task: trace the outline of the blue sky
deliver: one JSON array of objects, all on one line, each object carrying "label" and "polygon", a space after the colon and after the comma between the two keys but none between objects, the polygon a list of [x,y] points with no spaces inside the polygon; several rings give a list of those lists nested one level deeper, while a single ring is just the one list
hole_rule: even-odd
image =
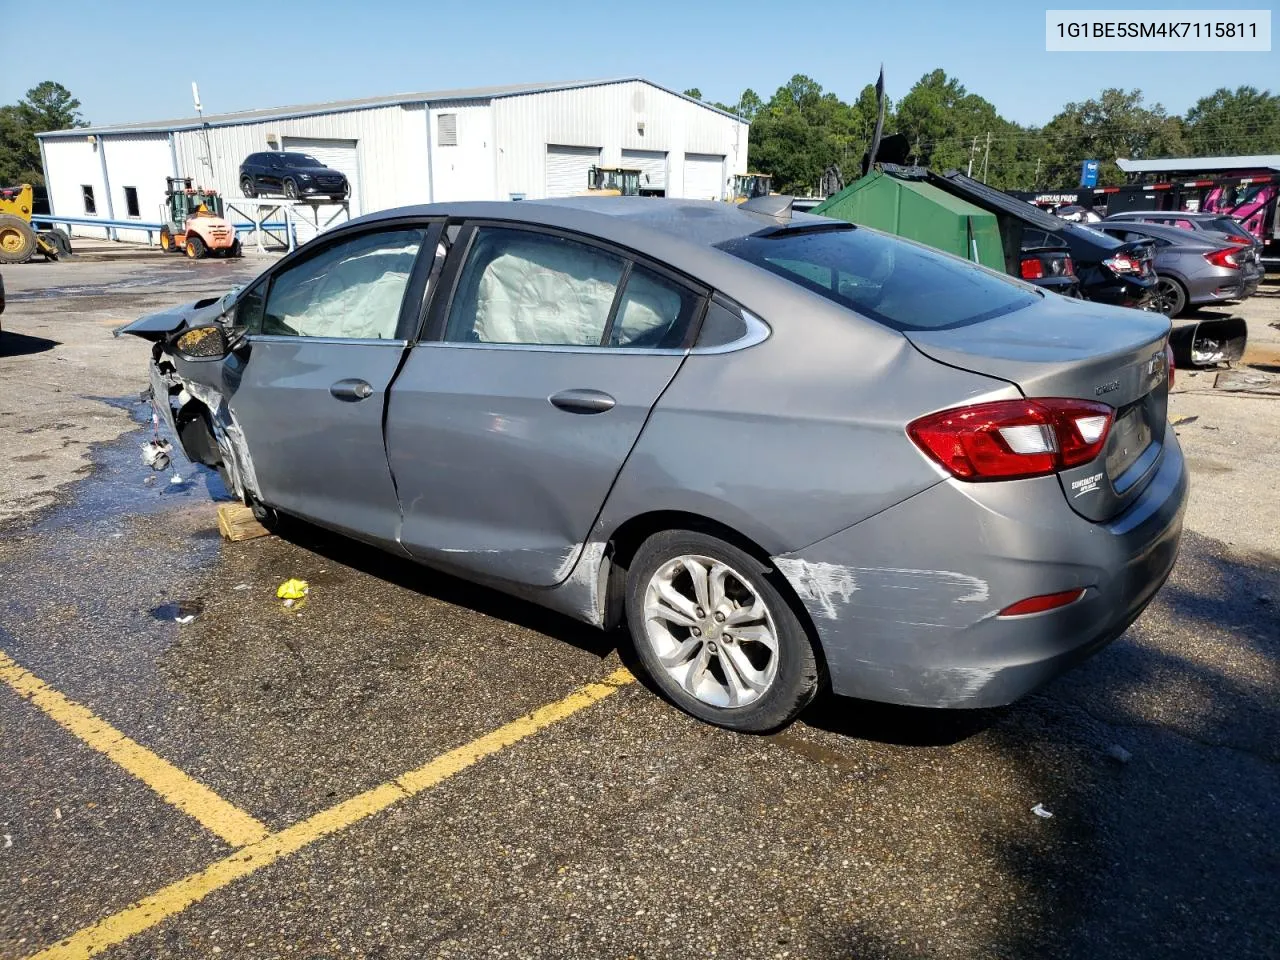
[{"label": "blue sky", "polygon": [[[40,10],[21,0],[0,0],[0,20],[25,22],[23,42],[6,44],[0,70],[0,103],[11,103],[41,79],[57,79],[81,99],[85,117],[99,123],[191,116],[190,80],[198,80],[206,113],[413,91],[494,84],[638,75],[677,90],[698,86],[706,98],[732,103],[747,86],[766,99],[795,73],[804,73],[845,99],[852,99],[884,61],[889,95],[900,98],[924,72],[940,67],[992,102],[1008,119],[1043,124],[1067,101],[1086,99],[1108,86],[1140,87],[1149,98],[1178,113],[1218,86],[1251,85],[1280,92],[1279,53],[1048,54],[1044,49],[1044,10],[1072,4],[938,0],[787,2],[665,0],[519,3],[500,0],[467,3],[307,0],[234,0],[196,5],[118,0],[109,3],[68,0]],[[1214,0],[1104,3],[1086,0],[1075,8],[1210,8]],[[1229,6],[1267,8],[1269,3],[1241,0]]]}]

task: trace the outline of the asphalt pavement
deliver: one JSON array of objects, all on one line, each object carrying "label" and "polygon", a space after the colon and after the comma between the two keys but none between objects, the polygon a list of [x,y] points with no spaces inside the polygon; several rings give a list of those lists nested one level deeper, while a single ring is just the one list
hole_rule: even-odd
[{"label": "asphalt pavement", "polygon": [[[103,254],[104,260],[4,268],[10,299],[0,351],[0,414],[0,655],[0,878],[0,957],[372,957],[1259,958],[1280,956],[1280,527],[1274,526],[1280,399],[1219,395],[1188,377],[1171,403],[1190,460],[1219,464],[1206,483],[1193,471],[1193,502],[1180,560],[1168,585],[1125,637],[1036,695],[1002,711],[929,713],[824,696],[788,730],[764,738],[730,733],[694,722],[620,671],[638,672],[625,633],[605,634],[299,523],[278,536],[227,544],[216,533],[217,478],[180,460],[170,473],[153,474],[138,453],[151,428],[136,393],[145,386],[146,345],[110,339],[113,323],[243,281],[263,263],[213,264]],[[290,576],[311,583],[305,603],[285,608],[274,592]],[[1280,302],[1275,288],[1242,309],[1267,321]]]}]

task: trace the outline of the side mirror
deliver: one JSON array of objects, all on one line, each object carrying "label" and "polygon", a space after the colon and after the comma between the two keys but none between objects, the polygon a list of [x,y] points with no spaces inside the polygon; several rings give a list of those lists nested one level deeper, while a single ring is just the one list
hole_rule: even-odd
[{"label": "side mirror", "polygon": [[191,328],[181,333],[173,342],[174,351],[181,358],[188,361],[215,361],[225,359],[231,351],[231,346],[226,328],[216,323]]}]

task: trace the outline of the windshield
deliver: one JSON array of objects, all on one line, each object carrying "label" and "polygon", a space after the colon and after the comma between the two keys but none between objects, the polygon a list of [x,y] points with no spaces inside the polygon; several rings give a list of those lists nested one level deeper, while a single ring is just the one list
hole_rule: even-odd
[{"label": "windshield", "polygon": [[298,154],[286,154],[287,161],[296,166],[309,167],[323,167],[324,165],[318,160],[310,155]]},{"label": "windshield", "polygon": [[1040,295],[1019,283],[966,261],[864,228],[742,237],[720,244],[720,248],[893,329],[908,330],[952,328],[982,321],[1031,305]]}]

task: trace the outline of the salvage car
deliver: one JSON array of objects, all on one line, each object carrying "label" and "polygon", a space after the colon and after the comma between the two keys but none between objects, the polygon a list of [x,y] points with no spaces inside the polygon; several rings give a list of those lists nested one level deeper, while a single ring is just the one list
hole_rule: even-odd
[{"label": "salvage car", "polygon": [[1153,264],[1155,244],[1149,240],[1128,242],[1120,241],[1090,226],[1066,221],[1056,234],[1030,227],[1022,232],[1021,246],[1024,251],[1049,246],[1065,244],[1071,256],[1075,272],[1080,282],[1080,295],[1090,301],[1143,310],[1151,309],[1157,279]]},{"label": "salvage car", "polygon": [[341,203],[350,195],[350,184],[344,174],[325,165],[317,159],[307,154],[293,152],[267,151],[249,155],[239,167],[239,181],[242,194],[248,198],[276,195],[289,199],[320,200]]},{"label": "salvage car", "polygon": [[1209,304],[1236,302],[1247,298],[1256,292],[1263,273],[1260,261],[1246,248],[1218,239],[1216,235],[1138,221],[1104,221],[1093,228],[1122,241],[1149,239],[1155,244],[1154,267],[1157,277],[1152,306],[1169,317],[1177,317],[1190,308]]},{"label": "salvage car", "polygon": [[1245,259],[1255,259],[1260,266],[1263,243],[1242,224],[1230,216],[1220,213],[1181,211],[1124,211],[1108,215],[1105,222],[1138,222],[1171,227],[1195,233],[1207,239],[1224,241],[1244,248]]},{"label": "salvage car", "polygon": [[664,696],[699,719],[742,731],[773,730],[793,718],[826,683],[839,695],[931,707],[983,707],[1012,702],[1122,634],[1167,579],[1177,554],[1189,478],[1168,417],[1168,318],[1059,297],[960,259],[853,224],[781,210],[770,196],[741,205],[634,197],[442,204],[378,212],[322,234],[237,292],[142,318],[118,331],[153,340],[150,376],[156,406],[190,458],[220,469],[231,491],[271,524],[279,514],[300,517],[429,566],[533,601],[607,630],[626,622],[640,662]]}]

